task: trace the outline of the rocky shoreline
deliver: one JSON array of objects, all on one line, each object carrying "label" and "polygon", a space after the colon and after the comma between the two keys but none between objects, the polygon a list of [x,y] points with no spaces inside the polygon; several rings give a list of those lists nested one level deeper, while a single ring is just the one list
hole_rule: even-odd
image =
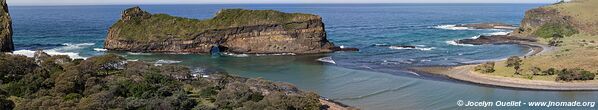
[{"label": "rocky shoreline", "polygon": [[474,29],[503,29],[512,30],[517,29],[517,27],[513,25],[502,23],[476,23],[472,24],[461,24],[454,26],[457,27],[464,27]]},{"label": "rocky shoreline", "polygon": [[521,37],[506,35],[495,35],[487,36],[483,35],[478,38],[474,39],[463,39],[455,41],[456,43],[463,44],[481,45],[488,44],[527,44],[524,42],[537,42],[537,40],[533,38],[525,37]]}]

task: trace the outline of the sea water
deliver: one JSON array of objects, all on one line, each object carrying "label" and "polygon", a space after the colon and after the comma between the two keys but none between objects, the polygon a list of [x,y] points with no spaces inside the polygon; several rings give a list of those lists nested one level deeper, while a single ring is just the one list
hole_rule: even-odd
[{"label": "sea water", "polygon": [[[212,17],[218,10],[224,8],[271,9],[292,12],[319,14],[324,19],[328,39],[339,46],[360,48],[360,52],[339,52],[326,54],[304,55],[285,54],[273,55],[242,55],[229,54],[221,56],[186,54],[182,55],[149,53],[110,52],[103,49],[103,43],[109,27],[120,18],[121,11],[134,5],[78,6],[9,6],[14,25],[14,40],[17,54],[32,55],[36,49],[43,49],[50,54],[70,56],[74,58],[83,58],[110,53],[114,53],[124,56],[133,61],[140,60],[159,64],[174,63],[185,65],[202,72],[224,71],[233,74],[246,77],[263,78],[275,81],[288,82],[296,85],[303,90],[316,92],[325,97],[353,106],[364,109],[464,109],[457,106],[459,101],[470,101],[474,102],[487,101],[491,102],[528,101],[592,101],[598,98],[598,92],[583,91],[577,92],[539,91],[510,89],[468,84],[430,75],[408,71],[407,68],[425,66],[451,66],[497,59],[503,59],[513,55],[524,55],[529,49],[515,45],[482,45],[478,46],[459,44],[452,41],[459,39],[475,38],[481,35],[507,34],[511,30],[489,30],[454,27],[459,24],[491,22],[500,22],[518,25],[522,19],[526,10],[546,4],[220,4],[216,5],[142,5],[141,8],[153,13],[163,13],[190,18],[205,19]],[[497,109],[554,109],[559,107],[500,107]],[[417,48],[401,48],[401,46],[414,46]],[[588,109],[572,107],[566,109]],[[485,109],[473,107],[468,109]]]}]

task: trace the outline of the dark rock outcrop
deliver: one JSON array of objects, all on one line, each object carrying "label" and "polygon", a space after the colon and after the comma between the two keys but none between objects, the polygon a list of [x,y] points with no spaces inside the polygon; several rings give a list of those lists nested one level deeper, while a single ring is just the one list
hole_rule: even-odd
[{"label": "dark rock outcrop", "polygon": [[5,0],[0,0],[0,43],[0,52],[10,52],[14,50],[14,48],[12,38],[12,33],[13,35],[12,28],[12,22],[9,14],[9,10]]},{"label": "dark rock outcrop", "polygon": [[476,29],[509,29],[511,30],[514,29],[518,28],[513,25],[502,23],[477,23],[475,24],[464,24],[456,25],[456,27],[466,27]]},{"label": "dark rock outcrop", "polygon": [[334,51],[334,45],[327,40],[322,18],[316,15],[295,13],[287,13],[271,10],[257,10],[225,9],[218,12],[214,18],[205,20],[200,20],[177,17],[164,14],[151,14],[142,10],[138,6],[124,11],[121,19],[110,28],[104,47],[109,50],[143,52],[189,53],[208,53],[217,46],[220,52],[241,53],[247,53],[251,54],[256,53],[292,53],[301,54],[331,52]]},{"label": "dark rock outcrop", "polygon": [[463,44],[481,45],[486,44],[519,44],[522,42],[536,42],[537,40],[533,38],[528,38],[511,36],[507,35],[494,35],[490,36],[480,36],[479,38],[475,39],[464,39],[455,41],[456,43]]}]

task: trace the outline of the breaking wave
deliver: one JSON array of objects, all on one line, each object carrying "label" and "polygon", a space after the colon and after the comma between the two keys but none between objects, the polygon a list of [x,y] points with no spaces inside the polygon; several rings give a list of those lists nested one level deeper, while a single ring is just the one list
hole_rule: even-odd
[{"label": "breaking wave", "polygon": [[333,57],[325,57],[317,59],[318,61],[327,63],[336,64],[336,62],[331,58]]},{"label": "breaking wave", "polygon": [[[53,48],[53,49],[44,50],[42,51],[50,55],[64,55],[68,56],[73,59],[86,59],[87,57],[80,56],[78,52],[71,52],[74,51],[80,50],[82,49],[91,46],[96,45],[93,43],[82,43],[76,44],[68,43],[64,43],[62,47]],[[34,57],[35,50],[17,50],[13,52],[13,54],[24,55],[28,57]]]},{"label": "breaking wave", "polygon": [[284,53],[268,54],[238,54],[226,52],[222,52],[224,53],[221,53],[221,55],[235,57],[243,57],[258,56],[258,57],[261,56],[293,56],[297,54],[293,53]]},{"label": "breaking wave", "polygon": [[387,47],[391,49],[402,50],[412,50],[412,49],[425,51],[429,51],[435,49],[435,47],[431,47],[427,48],[423,47],[419,47],[411,48],[407,47],[393,46],[391,46]]},{"label": "breaking wave", "polygon": [[101,48],[95,48],[92,50],[96,51],[103,52],[107,51],[107,49]]},{"label": "breaking wave", "polygon": [[475,45],[469,44],[465,44],[457,43],[456,41],[452,40],[450,41],[446,41],[446,43],[450,45],[461,46],[473,46]]},{"label": "breaking wave", "polygon": [[439,26],[435,26],[433,27],[438,29],[453,30],[476,30],[471,28],[465,27],[459,27],[456,25],[437,25]]},{"label": "breaking wave", "polygon": [[157,64],[171,64],[180,63],[183,61],[169,60],[158,60],[154,63]]}]

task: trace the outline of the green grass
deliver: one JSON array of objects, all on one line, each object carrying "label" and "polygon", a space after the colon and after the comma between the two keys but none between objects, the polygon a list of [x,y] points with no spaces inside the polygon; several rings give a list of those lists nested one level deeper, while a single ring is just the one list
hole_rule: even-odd
[{"label": "green grass", "polygon": [[571,17],[571,21],[573,21],[574,25],[580,29],[579,32],[581,33],[594,35],[598,35],[598,20],[595,19],[598,18],[598,6],[595,6],[598,4],[598,0],[574,0],[574,1],[567,3],[560,4],[547,6],[545,8],[555,9],[559,11],[562,15]]},{"label": "green grass", "polygon": [[[520,78],[524,79],[543,80],[553,81],[556,79],[556,75],[546,76],[533,76],[531,70],[535,67],[545,70],[550,68],[554,68],[558,70],[579,68],[594,72],[598,72],[598,20],[595,19],[598,18],[598,7],[595,5],[598,4],[598,0],[575,0],[568,3],[564,3],[541,7],[539,8],[553,9],[558,11],[561,16],[567,16],[571,19],[567,19],[573,24],[557,23],[547,23],[539,27],[537,31],[532,34],[541,37],[539,42],[547,44],[550,38],[555,34],[559,34],[565,36],[565,37],[561,39],[563,41],[563,45],[548,53],[527,58],[524,57],[521,68],[521,75],[515,75],[515,70],[510,67],[505,67],[505,61],[497,62],[495,68],[496,71],[488,74],[498,76]],[[526,15],[534,17],[551,16],[549,15]]]},{"label": "green grass", "polygon": [[[185,18],[172,16],[165,14],[154,14],[149,18],[140,20],[128,21],[123,21],[121,20],[114,24],[112,28],[116,28],[120,29],[119,35],[122,39],[140,41],[161,41],[169,38],[184,39],[182,40],[195,38],[200,33],[212,29],[219,29],[236,27],[262,25],[279,24],[283,24],[297,22],[302,22],[314,19],[319,19],[319,16],[309,14],[293,13],[287,13],[271,10],[254,10],[232,9],[223,9],[214,18],[202,20]],[[307,25],[299,24],[290,24],[288,25],[282,25],[287,29],[291,29]]]},{"label": "green grass", "polygon": [[[487,73],[487,74],[499,76],[527,79],[533,75],[531,71],[533,67],[538,67],[543,71],[552,68],[559,70],[567,68],[569,69],[578,68],[584,69],[593,72],[598,72],[598,36],[594,36],[585,34],[576,34],[569,37],[562,38],[563,45],[548,53],[530,57],[524,58],[522,64],[521,69],[521,75],[514,75],[515,70],[511,67],[506,67],[505,61],[501,61],[496,63],[495,68],[496,71],[492,73]],[[542,80],[553,81],[556,79],[556,75],[551,75],[549,76],[533,76],[532,80]],[[543,39],[539,42],[547,43],[547,39]]]}]

